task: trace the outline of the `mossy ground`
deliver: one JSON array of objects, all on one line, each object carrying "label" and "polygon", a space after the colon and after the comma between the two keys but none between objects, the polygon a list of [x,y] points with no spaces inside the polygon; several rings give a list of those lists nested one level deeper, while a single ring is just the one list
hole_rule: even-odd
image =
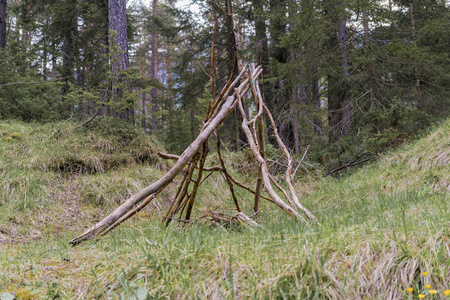
[{"label": "mossy ground", "polygon": [[[277,208],[265,202],[257,219],[263,228],[246,228],[237,226],[212,228],[200,223],[184,226],[174,223],[168,228],[160,226],[161,212],[174,192],[170,189],[154,204],[103,238],[72,248],[67,242],[107,214],[128,196],[157,179],[165,172],[168,166],[153,154],[162,147],[144,135],[134,133],[131,141],[121,144],[120,134],[96,130],[95,126],[81,131],[69,131],[65,123],[32,126],[15,122],[0,122],[0,170],[1,174],[0,221],[0,291],[14,294],[20,299],[50,298],[77,299],[196,299],[399,299],[417,298],[417,291],[422,291],[427,282],[440,292],[438,299],[444,298],[442,291],[450,287],[450,172],[448,167],[450,159],[450,121],[447,121],[424,137],[389,154],[349,175],[338,178],[322,178],[310,172],[296,182],[302,203],[319,218],[321,226],[307,225],[293,221]],[[231,200],[221,176],[212,176],[198,197],[196,216],[221,204],[226,212],[233,213]],[[251,214],[252,197],[238,189],[247,214]],[[249,178],[250,163],[240,172],[232,170],[243,181]],[[239,161],[235,168],[244,164],[243,155],[227,157],[229,163]],[[415,287],[414,295],[407,295],[406,288]],[[420,274],[426,270],[431,274],[425,277]],[[121,133],[127,135],[129,128]]]}]

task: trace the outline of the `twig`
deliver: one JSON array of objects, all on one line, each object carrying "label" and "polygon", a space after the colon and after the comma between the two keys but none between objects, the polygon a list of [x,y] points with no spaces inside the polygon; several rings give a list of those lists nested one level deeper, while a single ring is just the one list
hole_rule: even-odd
[{"label": "twig", "polygon": [[292,179],[294,178],[297,171],[301,165],[306,156],[308,150],[310,146],[309,144],[306,149],[305,149],[302,157],[298,165],[291,176],[291,180]]}]

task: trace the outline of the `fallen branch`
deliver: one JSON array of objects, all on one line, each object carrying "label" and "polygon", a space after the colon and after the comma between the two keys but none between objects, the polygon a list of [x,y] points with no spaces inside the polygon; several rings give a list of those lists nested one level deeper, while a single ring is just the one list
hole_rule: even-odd
[{"label": "fallen branch", "polygon": [[375,158],[377,156],[373,156],[363,160],[357,162],[358,159],[362,157],[365,153],[359,156],[355,159],[348,163],[332,170],[328,172],[324,175],[324,177],[328,177],[327,176],[340,171],[344,169],[364,163],[371,160]]}]

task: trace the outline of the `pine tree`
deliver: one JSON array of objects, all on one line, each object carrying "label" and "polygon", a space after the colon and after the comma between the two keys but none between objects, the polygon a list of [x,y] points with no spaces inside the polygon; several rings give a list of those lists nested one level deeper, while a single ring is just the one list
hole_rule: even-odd
[{"label": "pine tree", "polygon": [[129,67],[128,44],[127,27],[126,0],[108,0],[108,7],[109,33],[109,40],[111,45],[117,47],[111,59],[111,69],[115,79],[112,95],[113,101],[117,103],[121,103],[120,109],[114,113],[121,118],[134,123],[134,112],[132,103],[123,103],[123,99],[124,89],[129,88],[127,81],[120,78],[120,74],[127,70]]}]

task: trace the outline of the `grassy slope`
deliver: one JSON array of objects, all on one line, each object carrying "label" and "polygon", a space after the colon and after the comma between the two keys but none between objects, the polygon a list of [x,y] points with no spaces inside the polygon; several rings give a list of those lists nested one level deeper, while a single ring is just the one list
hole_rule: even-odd
[{"label": "grassy slope", "polygon": [[[136,136],[133,147],[122,146],[110,136],[92,132],[59,134],[64,124],[33,126],[15,123],[0,123],[0,165],[2,193],[0,199],[0,290],[11,292],[24,299],[60,297],[68,299],[108,298],[127,299],[142,292],[152,298],[270,298],[390,299],[406,297],[405,289],[410,286],[421,291],[426,280],[440,291],[450,287],[450,210],[449,196],[450,124],[449,120],[424,138],[388,155],[350,176],[341,179],[327,178],[297,186],[303,193],[302,201],[320,218],[321,226],[307,226],[286,218],[283,212],[265,202],[259,221],[263,228],[251,229],[237,227],[212,229],[198,223],[187,229],[173,225],[169,229],[161,228],[157,220],[158,206],[149,207],[144,213],[129,221],[103,239],[74,248],[68,246],[67,241],[112,209],[125,197],[164,173],[164,166],[159,170],[138,159],[138,153],[147,153],[150,159],[156,147],[145,149],[145,137]],[[198,205],[201,212],[216,204],[218,196],[230,205],[224,184],[217,178],[212,178],[202,193]],[[247,195],[244,201],[250,213],[251,197]],[[432,274],[425,278],[419,274],[426,270]],[[163,207],[170,191],[159,202]],[[147,160],[155,166],[156,158]]]}]

